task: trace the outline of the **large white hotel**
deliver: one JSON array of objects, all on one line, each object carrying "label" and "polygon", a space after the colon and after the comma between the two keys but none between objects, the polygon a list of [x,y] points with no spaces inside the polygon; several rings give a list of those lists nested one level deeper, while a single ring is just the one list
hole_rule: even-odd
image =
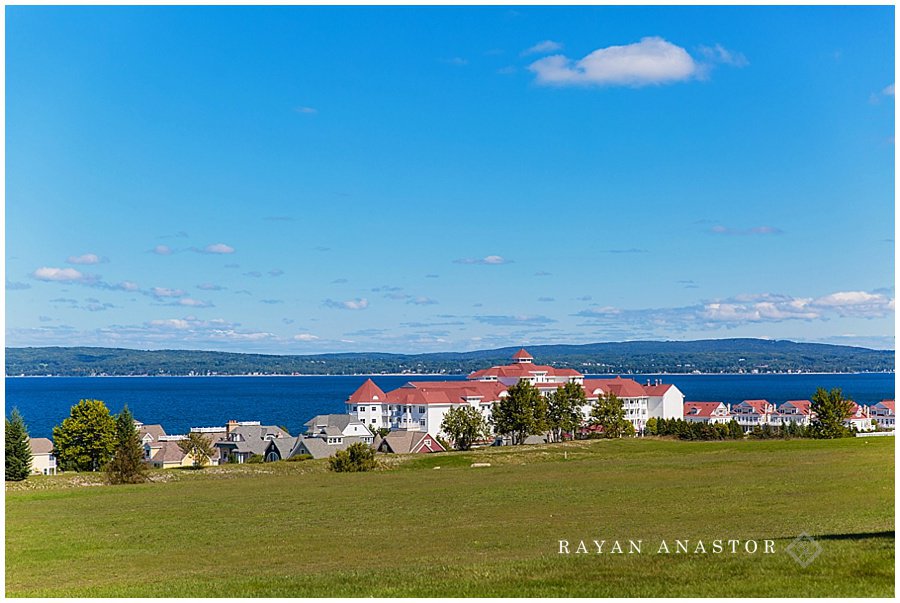
[{"label": "large white hotel", "polygon": [[514,354],[511,364],[496,366],[471,373],[465,380],[447,381],[411,381],[401,387],[385,393],[370,378],[350,396],[346,403],[348,412],[369,427],[425,431],[432,434],[439,434],[444,415],[452,408],[470,406],[482,412],[490,420],[492,405],[507,395],[507,387],[526,380],[547,396],[564,383],[573,382],[583,386],[588,404],[581,409],[587,420],[591,406],[602,394],[613,393],[623,401],[626,417],[640,431],[650,417],[665,418],[682,418],[684,397],[675,385],[658,383],[642,385],[631,379],[585,379],[584,375],[575,370],[534,364],[534,358],[524,349]]}]

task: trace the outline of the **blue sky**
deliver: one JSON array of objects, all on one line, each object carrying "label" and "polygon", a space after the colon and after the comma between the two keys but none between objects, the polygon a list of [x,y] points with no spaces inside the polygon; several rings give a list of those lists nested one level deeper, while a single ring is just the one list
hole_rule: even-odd
[{"label": "blue sky", "polygon": [[6,345],[89,345],[292,353],[461,350],[508,345],[656,339],[767,337],[893,348],[894,301],[894,8],[474,7],[436,8],[6,7]]}]

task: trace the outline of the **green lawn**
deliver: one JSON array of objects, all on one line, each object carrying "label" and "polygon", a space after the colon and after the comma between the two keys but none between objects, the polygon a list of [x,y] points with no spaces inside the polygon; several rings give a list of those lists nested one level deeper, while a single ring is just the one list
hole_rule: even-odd
[{"label": "green lawn", "polygon": [[[159,482],[130,486],[86,486],[92,476],[55,476],[6,487],[6,595],[11,596],[859,596],[894,595],[894,438],[859,438],[831,441],[686,442],[654,440],[593,441],[544,446],[389,458],[389,469],[367,474],[331,474],[317,461],[154,473]],[[776,554],[656,555],[660,541],[710,541],[720,539],[775,539]],[[643,555],[558,555],[558,540],[644,540]],[[805,569],[793,561],[784,548],[803,531],[822,545],[821,555]],[[490,462],[491,468],[471,468],[471,462]]]}]

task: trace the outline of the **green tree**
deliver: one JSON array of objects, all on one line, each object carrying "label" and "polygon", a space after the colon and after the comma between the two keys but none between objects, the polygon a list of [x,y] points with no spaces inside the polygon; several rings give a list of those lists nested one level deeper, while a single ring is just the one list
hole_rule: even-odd
[{"label": "green tree", "polygon": [[362,442],[358,442],[350,445],[344,450],[337,451],[333,457],[329,458],[328,467],[331,471],[338,472],[361,472],[373,470],[377,467],[377,462],[375,458],[375,450],[370,446]]},{"label": "green tree", "polygon": [[441,430],[449,436],[456,450],[469,450],[474,441],[487,437],[489,429],[482,413],[473,407],[469,406],[464,406],[450,409],[445,415],[441,425]]},{"label": "green tree", "polygon": [[814,432],[816,437],[825,439],[845,437],[849,432],[843,423],[851,414],[854,403],[844,397],[841,388],[835,388],[828,391],[819,387],[811,398],[811,411],[816,415],[813,422]]},{"label": "green tree", "polygon": [[593,405],[591,411],[591,423],[602,427],[604,437],[611,438],[617,438],[634,434],[635,430],[633,424],[625,418],[624,402],[614,394],[610,393],[598,396],[597,400]]},{"label": "green tree", "polygon": [[583,421],[582,407],[587,405],[586,397],[583,386],[574,382],[569,382],[558,387],[547,399],[547,424],[551,434],[551,441],[562,441],[564,433],[574,434]]},{"label": "green tree", "polygon": [[101,400],[83,399],[71,408],[70,416],[53,429],[54,450],[60,469],[66,471],[99,471],[109,462],[115,452],[117,441],[116,424],[108,409]]},{"label": "green tree", "polygon": [[193,468],[200,468],[209,463],[210,459],[215,452],[212,444],[209,438],[198,432],[190,432],[184,440],[178,440],[178,446],[185,455],[190,455],[193,460]]},{"label": "green tree", "polygon": [[732,439],[743,439],[744,435],[743,429],[740,425],[735,419],[731,419],[728,424],[729,434]]},{"label": "green tree", "polygon": [[17,408],[13,408],[10,417],[6,419],[5,428],[5,481],[20,481],[26,479],[31,471],[32,456],[27,429],[22,416]]},{"label": "green tree", "polygon": [[503,397],[493,405],[492,420],[495,432],[502,435],[509,435],[514,445],[522,444],[528,435],[540,434],[547,432],[547,401],[538,389],[526,381],[522,380],[507,389],[507,396]]},{"label": "green tree", "polygon": [[653,436],[658,435],[658,429],[660,420],[655,417],[650,417],[647,421],[646,425],[646,429],[647,435]]},{"label": "green tree", "polygon": [[107,477],[111,484],[132,483],[141,483],[147,480],[148,467],[144,461],[144,452],[138,432],[134,424],[134,418],[126,405],[116,418],[116,426],[117,444],[113,458],[106,466]]}]

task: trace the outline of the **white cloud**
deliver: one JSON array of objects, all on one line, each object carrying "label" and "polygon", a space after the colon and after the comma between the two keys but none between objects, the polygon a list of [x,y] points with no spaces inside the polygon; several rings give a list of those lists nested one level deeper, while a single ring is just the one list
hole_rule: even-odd
[{"label": "white cloud", "polygon": [[340,309],[357,310],[362,310],[367,308],[369,304],[368,300],[365,298],[358,298],[350,300],[342,301],[337,301],[329,299],[325,300],[324,304],[328,307]]},{"label": "white cloud", "polygon": [[302,114],[308,114],[310,115],[318,113],[317,109],[311,107],[305,106],[302,106],[295,108],[295,112]]},{"label": "white cloud", "polygon": [[431,305],[438,304],[437,301],[431,298],[423,296],[419,296],[411,299],[406,303],[417,305]]},{"label": "white cloud", "polygon": [[154,287],[150,290],[150,294],[154,297],[159,298],[176,298],[185,296],[186,294],[185,290],[167,288],[161,287]]},{"label": "white cloud", "polygon": [[177,301],[177,305],[192,307],[211,307],[214,305],[209,302],[195,299],[191,298],[182,298]]},{"label": "white cloud", "polygon": [[512,260],[508,260],[498,255],[490,255],[483,258],[463,258],[455,260],[453,263],[473,265],[498,265],[510,263],[512,262]]},{"label": "white cloud", "polygon": [[742,229],[738,228],[727,227],[723,225],[715,225],[710,230],[711,233],[732,236],[759,235],[774,235],[783,234],[783,231],[779,228],[772,226],[765,225]]},{"label": "white cloud", "polygon": [[217,243],[208,245],[202,250],[203,253],[214,254],[230,254],[235,252],[234,248],[226,244],[222,243]]},{"label": "white cloud", "polygon": [[522,56],[533,54],[545,54],[563,49],[563,44],[561,43],[550,40],[545,40],[538,43],[523,51]]},{"label": "white cloud", "polygon": [[306,333],[302,333],[294,336],[293,339],[297,341],[302,341],[306,342],[318,340],[320,338],[312,334]]},{"label": "white cloud", "polygon": [[882,90],[882,94],[886,96],[894,96],[895,87],[894,84],[890,84]]},{"label": "white cloud", "polygon": [[40,267],[32,273],[32,277],[38,280],[46,281],[65,282],[83,282],[92,278],[73,268]]},{"label": "white cloud", "polygon": [[698,65],[686,50],[659,37],[645,37],[640,42],[622,46],[612,46],[596,50],[580,60],[574,60],[562,55],[553,55],[537,60],[528,67],[535,75],[538,84],[564,86],[571,85],[621,85],[638,87],[647,85],[672,83],[692,79],[698,75]]},{"label": "white cloud", "polygon": [[171,255],[173,252],[172,248],[166,245],[161,244],[154,247],[150,252],[160,255]]},{"label": "white cloud", "polygon": [[122,281],[115,286],[115,288],[120,289],[126,291],[137,291],[140,289],[138,284],[131,281]]},{"label": "white cloud", "polygon": [[78,256],[71,256],[67,259],[67,263],[74,264],[80,264],[85,265],[98,264],[104,261],[104,259],[95,254],[88,253]]}]

